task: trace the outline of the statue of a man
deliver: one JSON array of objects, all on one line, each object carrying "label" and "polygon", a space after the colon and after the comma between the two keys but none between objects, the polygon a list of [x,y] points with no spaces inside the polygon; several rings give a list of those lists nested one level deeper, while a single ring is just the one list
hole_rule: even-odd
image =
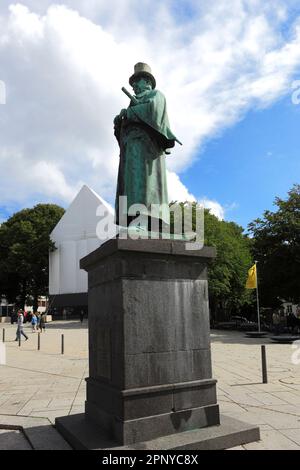
[{"label": "statue of a man", "polygon": [[[165,97],[160,91],[156,90],[156,82],[149,66],[144,63],[137,63],[134,68],[134,74],[130,77],[129,82],[133,89],[135,95],[131,100],[129,107],[121,110],[120,114],[114,119],[115,133],[120,149],[120,157],[116,201],[116,224],[124,223],[124,214],[120,223],[119,214],[119,196],[127,196],[127,208],[135,204],[141,204],[145,206],[142,216],[149,218],[151,214],[151,204],[168,204],[168,197],[166,171],[165,154],[171,153],[166,149],[174,147],[175,141],[179,142],[170,130]],[[128,217],[125,213],[125,220],[128,226],[134,217]],[[164,220],[164,215],[160,212],[159,219]]]}]

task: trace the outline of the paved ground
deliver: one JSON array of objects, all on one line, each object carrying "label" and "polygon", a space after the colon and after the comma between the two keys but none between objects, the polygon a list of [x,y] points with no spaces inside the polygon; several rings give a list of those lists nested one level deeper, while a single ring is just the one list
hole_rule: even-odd
[{"label": "paved ground", "polygon": [[[46,417],[54,422],[56,416],[81,412],[85,398],[85,378],[88,374],[87,363],[88,352],[87,335],[87,326],[85,322],[82,327],[79,322],[53,322],[47,326],[47,332],[41,334],[41,351],[37,350],[38,333],[32,333],[30,326],[25,326],[25,330],[29,337],[29,341],[22,341],[21,347],[14,341],[16,326],[6,325],[6,346],[7,366],[0,366],[0,414]],[[61,337],[64,333],[65,354],[61,356]]]},{"label": "paved ground", "polygon": [[[260,340],[244,338],[243,333],[233,332],[225,332],[214,330],[212,334],[212,348],[214,375],[218,380],[218,399],[222,413],[260,426],[262,439],[260,442],[246,445],[245,449],[300,449],[300,354],[290,345],[273,344],[266,338],[267,350],[269,384],[261,384]],[[20,346],[14,341],[16,326],[4,325],[6,330],[6,346],[7,364],[0,366],[0,420],[8,415],[27,416],[39,418],[47,418],[54,424],[55,417],[82,412],[85,398],[85,383],[84,378],[88,375],[87,364],[88,351],[86,322],[82,325],[78,322],[54,322],[47,326],[47,332],[41,335],[41,350],[37,352],[37,333],[31,333],[29,325],[25,327],[30,339]],[[25,446],[22,434],[6,432],[5,439]],[[60,355],[61,333],[65,338],[65,355]],[[293,365],[291,358],[293,352],[299,360],[299,365]]]},{"label": "paved ground", "polygon": [[[297,350],[288,344],[274,344],[269,339],[261,340],[248,339],[240,332],[223,332],[215,330],[211,334],[212,344],[213,366],[214,374],[218,381],[218,399],[222,413],[259,426],[261,431],[261,442],[244,445],[245,449],[290,449],[300,449],[300,346]],[[266,344],[268,371],[268,384],[262,384],[261,370],[260,347],[262,343]],[[294,353],[294,359],[298,359],[299,365],[293,364],[292,359]]]}]

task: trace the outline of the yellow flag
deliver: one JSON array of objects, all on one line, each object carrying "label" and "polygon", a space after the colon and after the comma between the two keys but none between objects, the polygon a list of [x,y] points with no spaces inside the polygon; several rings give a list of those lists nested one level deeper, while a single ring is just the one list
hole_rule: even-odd
[{"label": "yellow flag", "polygon": [[248,276],[245,287],[249,289],[252,289],[257,287],[257,277],[256,268],[256,264],[254,264],[248,271]]}]

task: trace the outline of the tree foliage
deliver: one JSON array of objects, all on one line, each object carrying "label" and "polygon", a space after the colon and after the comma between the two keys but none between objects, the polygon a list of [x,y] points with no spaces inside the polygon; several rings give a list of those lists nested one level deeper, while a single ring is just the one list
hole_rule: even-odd
[{"label": "tree foliage", "polygon": [[[211,314],[214,319],[221,319],[233,313],[239,313],[253,303],[253,292],[245,289],[248,270],[253,262],[251,254],[251,241],[247,236],[243,234],[243,228],[232,222],[220,220],[207,209],[204,210],[204,245],[216,247],[217,254],[216,258],[211,264],[208,271],[209,277],[209,293]],[[196,211],[193,212],[193,230],[196,231],[196,223],[195,219]],[[183,208],[188,203],[177,203]],[[173,223],[172,216],[170,221]]]},{"label": "tree foliage", "polygon": [[215,317],[218,315],[218,311],[221,310],[227,315],[231,313],[241,313],[242,309],[252,303],[252,293],[245,289],[248,270],[252,263],[252,259],[250,249],[251,242],[248,237],[243,234],[243,228],[234,223],[218,219],[206,209],[205,212],[205,245],[216,247],[217,253],[216,259],[209,268],[209,282],[210,304],[211,310]]},{"label": "tree foliage", "polygon": [[38,296],[47,294],[48,286],[49,250],[54,249],[54,245],[49,235],[64,213],[64,209],[54,204],[38,204],[34,208],[22,210],[15,214],[0,226],[0,294],[4,296],[11,302],[17,302],[23,308],[27,297],[32,297],[34,302],[33,307],[37,308]]},{"label": "tree foliage", "polygon": [[275,200],[275,205],[278,209],[274,211],[265,211],[262,218],[258,218],[249,224],[249,230],[253,235],[253,255],[258,261],[258,267],[260,286],[260,295],[262,305],[269,307],[278,305],[284,300],[296,303],[300,303],[300,185],[294,185],[292,189],[288,192],[288,196],[286,200],[280,199],[278,196]]}]

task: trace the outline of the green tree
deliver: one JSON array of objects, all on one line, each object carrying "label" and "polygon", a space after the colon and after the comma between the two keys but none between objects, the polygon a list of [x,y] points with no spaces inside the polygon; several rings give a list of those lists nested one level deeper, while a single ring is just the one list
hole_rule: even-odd
[{"label": "green tree", "polygon": [[[243,233],[244,229],[233,222],[221,221],[207,209],[204,210],[204,245],[216,247],[217,254],[216,258],[211,264],[208,269],[209,281],[209,292],[211,313],[214,320],[220,319],[233,313],[240,313],[242,309],[247,309],[252,305],[254,300],[253,293],[245,288],[248,270],[253,262],[251,254],[251,240]],[[193,215],[193,230],[196,230],[195,209]],[[182,209],[187,203],[177,203]],[[171,211],[171,227],[173,224],[174,218]]]},{"label": "green tree", "polygon": [[64,213],[64,209],[54,204],[38,204],[34,208],[22,210],[15,214],[0,226],[0,294],[4,296],[11,302],[16,302],[20,307],[24,308],[25,301],[30,297],[33,299],[33,308],[37,309],[39,296],[47,294],[48,288],[49,250],[55,249],[53,242],[50,239],[50,233],[58,222]]},{"label": "green tree", "polygon": [[264,212],[263,217],[255,220],[248,227],[253,236],[254,241],[253,246],[253,254],[258,263],[258,270],[259,276],[261,305],[268,307],[274,307],[280,304],[283,299],[289,301],[296,303],[300,303],[300,185],[295,185],[288,193],[286,201],[277,197],[274,203],[277,208],[274,212],[268,210]]},{"label": "green tree", "polygon": [[234,313],[239,313],[253,303],[253,293],[246,289],[245,286],[248,270],[252,263],[252,260],[250,248],[251,242],[247,236],[243,234],[243,228],[234,223],[218,219],[206,209],[205,212],[204,226],[205,234],[205,244],[209,246],[215,246],[217,253],[216,259],[209,268],[209,283],[210,307],[214,318],[217,319],[219,311],[223,312],[227,316]]}]

